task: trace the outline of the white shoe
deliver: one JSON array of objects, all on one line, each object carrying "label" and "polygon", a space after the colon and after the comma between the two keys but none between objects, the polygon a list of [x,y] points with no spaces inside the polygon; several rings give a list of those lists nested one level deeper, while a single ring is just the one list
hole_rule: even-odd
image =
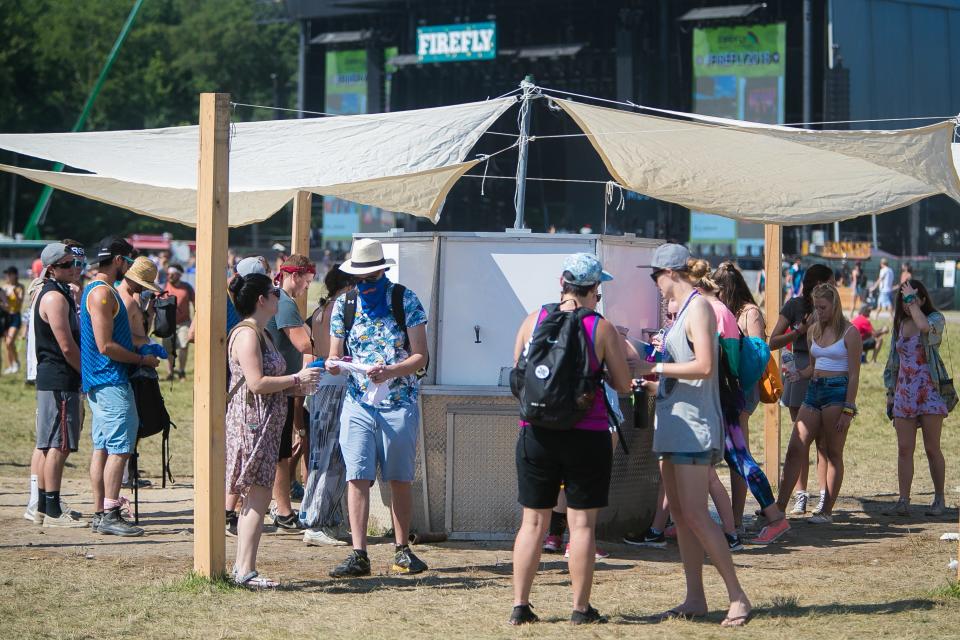
[{"label": "white shoe", "polygon": [[308,545],[317,546],[329,545],[334,546],[345,546],[346,542],[340,540],[334,537],[332,528],[327,527],[316,529],[308,529],[304,531],[303,538],[304,543]]},{"label": "white shoe", "polygon": [[42,524],[45,514],[39,514],[36,508],[32,508],[28,506],[23,514],[23,518],[35,524]]},{"label": "white shoe", "polygon": [[794,499],[794,506],[789,515],[802,515],[806,513],[809,495],[805,492],[796,492]]},{"label": "white shoe", "polygon": [[14,363],[16,364],[11,365],[9,373],[11,374],[15,374],[19,372],[20,368],[19,363]]},{"label": "white shoe", "polygon": [[48,515],[44,516],[42,527],[47,528],[84,528],[88,526],[88,523],[82,520],[73,518],[68,512],[64,512],[57,518],[53,518]]},{"label": "white shoe", "polygon": [[72,506],[62,498],[60,500],[60,505],[62,513],[70,515],[73,519],[78,519],[82,518],[82,513],[72,508]]},{"label": "white shoe", "polygon": [[826,491],[821,491],[819,495],[819,499],[817,507],[814,509],[813,513],[814,515],[822,513],[825,506],[826,498]]},{"label": "white shoe", "polygon": [[831,514],[818,513],[812,516],[808,519],[808,523],[817,525],[822,524],[833,524],[833,519]]}]

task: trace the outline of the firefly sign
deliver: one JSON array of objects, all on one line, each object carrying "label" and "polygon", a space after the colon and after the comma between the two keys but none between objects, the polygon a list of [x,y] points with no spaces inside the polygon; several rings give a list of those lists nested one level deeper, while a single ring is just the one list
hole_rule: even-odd
[{"label": "firefly sign", "polygon": [[420,62],[445,62],[492,59],[496,57],[496,23],[492,22],[418,27],[417,32],[417,55]]}]

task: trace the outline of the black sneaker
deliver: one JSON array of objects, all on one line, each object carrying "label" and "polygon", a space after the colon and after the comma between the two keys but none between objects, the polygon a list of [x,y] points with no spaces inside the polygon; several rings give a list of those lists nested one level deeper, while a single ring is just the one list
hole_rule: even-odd
[{"label": "black sneaker", "polygon": [[369,559],[366,555],[362,555],[354,550],[350,554],[344,561],[329,572],[330,576],[335,578],[354,577],[368,576],[371,572],[371,568]]},{"label": "black sneaker", "polygon": [[91,519],[91,528],[93,532],[97,532],[103,516],[100,514],[94,513]]},{"label": "black sneaker", "polygon": [[531,623],[538,622],[539,620],[538,616],[532,612],[532,607],[529,603],[525,605],[518,605],[513,608],[509,621],[510,624],[516,626]]},{"label": "black sneaker", "polygon": [[238,515],[235,511],[226,511],[226,535],[232,537],[237,537]]},{"label": "black sneaker", "polygon": [[738,534],[729,534],[723,533],[728,543],[729,550],[732,552],[738,551],[742,551],[744,548],[741,540]]},{"label": "black sneaker", "polygon": [[101,534],[122,536],[123,537],[136,537],[144,535],[144,529],[130,524],[121,516],[119,508],[116,508],[109,511],[105,512],[97,528],[97,532]]},{"label": "black sneaker", "polygon": [[392,573],[407,574],[411,575],[420,573],[428,569],[428,566],[413,553],[406,545],[396,551],[393,564],[391,569]]},{"label": "black sneaker", "polygon": [[653,528],[649,528],[641,534],[628,533],[623,538],[623,542],[630,545],[653,548],[665,548],[667,545],[666,539],[663,532],[654,532]]},{"label": "black sneaker", "polygon": [[570,623],[574,625],[589,624],[602,624],[608,622],[608,619],[600,614],[596,609],[588,605],[588,608],[586,612],[582,612],[575,610],[572,613]]},{"label": "black sneaker", "polygon": [[302,530],[303,528],[295,511],[286,516],[274,515],[274,525],[279,529],[293,531]]}]

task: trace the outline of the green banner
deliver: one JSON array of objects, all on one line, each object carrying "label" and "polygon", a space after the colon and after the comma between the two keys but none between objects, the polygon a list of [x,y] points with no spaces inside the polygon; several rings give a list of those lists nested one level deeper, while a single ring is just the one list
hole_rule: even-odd
[{"label": "green banner", "polygon": [[492,59],[496,57],[496,22],[485,22],[483,23],[473,23],[417,27],[417,54],[420,62],[445,62]]},{"label": "green banner", "polygon": [[784,22],[775,24],[694,29],[693,56],[694,76],[736,75],[742,77],[769,76],[782,76],[785,71],[786,27]]}]

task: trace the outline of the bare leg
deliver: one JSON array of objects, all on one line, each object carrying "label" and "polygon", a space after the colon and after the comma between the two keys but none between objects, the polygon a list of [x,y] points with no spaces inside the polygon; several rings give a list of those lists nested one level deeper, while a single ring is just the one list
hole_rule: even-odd
[{"label": "bare leg", "polygon": [[936,497],[943,499],[945,487],[945,462],[940,443],[942,427],[944,420],[943,416],[927,415],[920,418],[924,445]]},{"label": "bare leg", "polygon": [[104,499],[118,500],[124,471],[131,454],[112,454],[107,456],[106,463],[103,470],[103,481]]},{"label": "bare leg", "polygon": [[[825,433],[828,429],[822,428],[816,440],[816,463],[818,486],[820,492],[826,491],[827,486],[828,462],[827,446]],[[823,425],[827,425],[826,420]]]},{"label": "bare leg", "polygon": [[669,505],[669,501],[666,494],[664,481],[661,479],[658,496],[657,506],[654,519],[650,527],[662,532],[664,529],[670,514]]},{"label": "bare leg", "polygon": [[47,451],[44,461],[43,475],[44,477],[43,485],[46,491],[60,491],[63,471],[66,460],[70,452],[52,448]]},{"label": "bare leg", "polygon": [[[800,470],[797,482],[796,481],[795,492],[807,492],[809,469],[809,457],[808,457],[800,461]],[[793,433],[796,433],[796,425],[799,415],[800,407],[789,407],[789,409],[791,420],[794,424]]]},{"label": "bare leg", "polygon": [[679,491],[701,491],[702,510],[706,511],[707,480],[705,472],[701,487],[679,486],[675,472],[678,467],[667,461],[661,461],[661,473],[667,498],[673,505],[673,518],[677,528],[677,539],[686,581],[686,594],[683,602],[671,610],[684,614],[701,615],[706,614],[708,608],[704,589],[702,572],[704,559],[704,550],[698,538],[689,527],[683,507],[683,503],[679,498]]},{"label": "bare leg", "polygon": [[780,511],[785,511],[790,498],[790,487],[795,486],[800,475],[804,461],[808,460],[810,447],[820,433],[820,413],[805,406],[800,412],[789,442],[783,466],[783,477],[780,485],[777,506]]},{"label": "bare leg", "polygon": [[242,577],[256,569],[256,560],[263,527],[264,518],[271,496],[270,487],[252,486],[248,491],[243,502],[243,507],[238,518],[238,535],[236,565],[238,577]]},{"label": "bare leg", "polygon": [[90,469],[90,474],[94,511],[100,514],[104,509],[103,504],[105,495],[104,480],[104,471],[108,456],[106,450],[100,449],[95,449],[92,454]]},{"label": "bare leg", "polygon": [[293,513],[292,505],[290,497],[291,483],[292,458],[285,458],[278,461],[275,474],[275,480],[273,488],[273,499],[276,504],[276,514],[280,516],[288,516]]},{"label": "bare leg", "polygon": [[395,532],[395,541],[397,545],[407,545],[412,513],[412,482],[390,481],[392,518]]},{"label": "bare leg", "polygon": [[185,372],[187,364],[188,348],[184,347],[185,348],[178,349],[178,353],[177,357],[179,368],[179,372]]},{"label": "bare leg", "polygon": [[591,509],[583,510],[568,508],[568,524],[570,532],[570,556],[568,564],[573,588],[573,609],[585,613],[589,608],[595,562],[596,545],[595,536],[595,530],[599,509]]},{"label": "bare leg", "polygon": [[917,427],[915,419],[901,418],[895,418],[893,422],[897,436],[898,450],[897,465],[899,496],[900,500],[909,501],[914,471],[914,457]]},{"label": "bare leg", "polygon": [[367,528],[369,513],[371,480],[353,480],[348,482],[347,491],[349,517],[353,549],[366,551],[367,545]]},{"label": "bare leg", "polygon": [[724,533],[732,535],[736,533],[736,527],[734,523],[734,516],[729,495],[719,478],[715,467],[710,466],[709,471],[708,485],[709,487],[709,494],[717,510],[721,520]]},{"label": "bare leg", "polygon": [[827,473],[826,478],[826,499],[823,512],[832,515],[833,507],[839,495],[844,475],[844,466],[843,453],[848,432],[847,429],[840,431],[836,426],[840,418],[842,407],[836,406],[823,408],[821,417],[822,421],[821,434],[825,442],[826,450]]},{"label": "bare leg", "polygon": [[228,493],[226,496],[225,507],[227,511],[235,511],[240,500],[240,495],[236,494],[232,494]]},{"label": "bare leg", "polygon": [[514,606],[529,605],[529,596],[540,560],[541,554],[541,542],[549,526],[550,514],[551,509],[532,509],[524,507],[521,525],[516,537],[513,552],[513,578]]}]

